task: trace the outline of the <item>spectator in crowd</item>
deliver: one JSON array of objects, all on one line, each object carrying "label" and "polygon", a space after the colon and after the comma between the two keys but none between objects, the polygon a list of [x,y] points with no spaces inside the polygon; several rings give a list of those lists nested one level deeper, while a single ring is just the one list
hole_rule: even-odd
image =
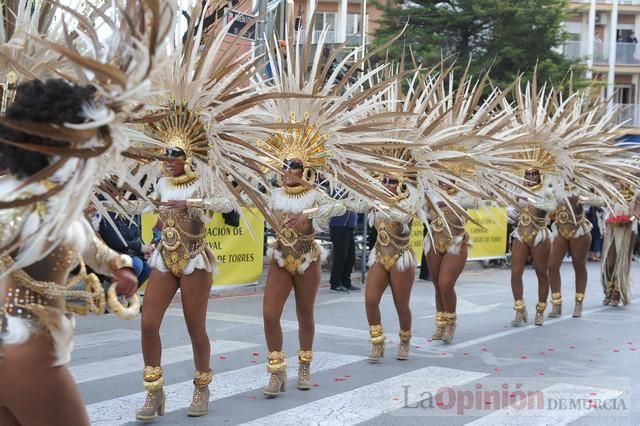
[{"label": "spectator in crowd", "polygon": [[355,245],[354,232],[357,225],[357,213],[348,210],[344,215],[331,218],[330,223],[330,236],[332,244],[332,267],[330,281],[331,291],[336,292],[347,292],[350,290],[359,291],[360,288],[351,284],[351,276],[355,263]]}]

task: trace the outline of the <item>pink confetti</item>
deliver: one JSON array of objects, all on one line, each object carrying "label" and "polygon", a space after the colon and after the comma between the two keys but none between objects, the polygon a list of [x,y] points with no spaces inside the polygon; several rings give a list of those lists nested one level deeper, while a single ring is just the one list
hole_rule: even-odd
[{"label": "pink confetti", "polygon": [[444,402],[440,401],[439,401],[435,404],[438,406],[444,406]]},{"label": "pink confetti", "polygon": [[401,399],[398,397],[393,397],[392,400],[397,401]]},{"label": "pink confetti", "polygon": [[259,356],[260,354],[256,352],[254,352],[253,351],[252,356]]},{"label": "pink confetti", "polygon": [[347,380],[341,377],[338,377],[333,380],[339,382],[342,381],[343,381]]},{"label": "pink confetti", "polygon": [[345,374],[344,377],[349,378],[353,377],[349,374]]},{"label": "pink confetti", "polygon": [[620,350],[618,349],[614,349],[613,352],[620,352]]},{"label": "pink confetti", "polygon": [[635,351],[636,349],[637,348],[633,347],[629,349],[632,351]]},{"label": "pink confetti", "polygon": [[525,355],[521,356],[521,359],[525,359],[529,358]]},{"label": "pink confetti", "polygon": [[541,352],[538,354],[542,355],[545,355],[545,352]]},{"label": "pink confetti", "polygon": [[513,393],[511,393],[510,396],[510,398],[515,398],[516,395]]},{"label": "pink confetti", "polygon": [[432,341],[432,339],[427,339],[427,342],[431,343]]},{"label": "pink confetti", "polygon": [[255,364],[258,362],[256,360],[252,360],[251,363]]},{"label": "pink confetti", "polygon": [[593,362],[593,359],[589,359],[588,362]]},{"label": "pink confetti", "polygon": [[220,354],[219,359],[223,360],[227,358],[225,357],[227,356],[221,355]]},{"label": "pink confetti", "polygon": [[539,371],[538,375],[542,376],[546,374],[544,372],[540,372]]},{"label": "pink confetti", "polygon": [[417,348],[421,348],[423,346],[418,345],[414,346]]},{"label": "pink confetti", "polygon": [[596,396],[597,394],[597,392],[591,392],[590,395],[592,396]]},{"label": "pink confetti", "polygon": [[313,387],[319,387],[320,385],[316,383],[317,384],[313,384]]},{"label": "pink confetti", "polygon": [[482,348],[481,351],[483,352],[487,352],[488,350],[488,348],[484,347],[486,348]]},{"label": "pink confetti", "polygon": [[257,399],[256,398],[256,396],[254,395],[248,395],[247,398],[253,400]]},{"label": "pink confetti", "polygon": [[484,401],[485,405],[492,405],[492,402],[490,401],[485,401],[485,403]]},{"label": "pink confetti", "polygon": [[556,350],[553,348],[548,348],[547,351],[552,352]]},{"label": "pink confetti", "polygon": [[575,346],[572,345],[568,347],[571,349],[575,349]]},{"label": "pink confetti", "polygon": [[466,352],[464,353],[462,354],[466,356],[470,355],[468,352]]}]

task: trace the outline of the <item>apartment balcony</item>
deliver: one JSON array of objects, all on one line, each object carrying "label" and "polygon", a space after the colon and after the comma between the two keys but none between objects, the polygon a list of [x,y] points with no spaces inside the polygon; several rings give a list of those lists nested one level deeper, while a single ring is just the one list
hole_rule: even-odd
[{"label": "apartment balcony", "polygon": [[[640,66],[640,44],[634,43],[626,43],[620,42],[616,44],[616,65],[625,66]],[[563,46],[563,54],[571,59],[576,59],[585,62],[587,55],[587,43],[580,41],[567,41]],[[609,61],[609,54],[608,43],[596,42],[594,48],[594,57],[593,59],[594,65],[608,65]]]},{"label": "apartment balcony", "polygon": [[617,123],[623,125],[623,127],[640,127],[640,104],[619,104],[615,106],[618,107],[618,110],[615,118]]},{"label": "apartment balcony", "polygon": [[[360,34],[350,34],[352,35],[347,34],[346,37],[347,46],[360,46],[360,42],[361,38]],[[325,38],[325,44],[333,44],[337,43],[337,35],[336,31],[327,31]],[[312,35],[312,44],[317,44],[321,36],[322,31],[314,31]],[[366,40],[369,38],[367,37],[364,39]]]}]

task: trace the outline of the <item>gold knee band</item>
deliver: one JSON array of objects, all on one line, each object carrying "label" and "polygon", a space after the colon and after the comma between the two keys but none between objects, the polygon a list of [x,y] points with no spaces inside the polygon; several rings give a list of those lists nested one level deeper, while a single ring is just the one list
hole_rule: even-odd
[{"label": "gold knee band", "polygon": [[298,358],[301,363],[311,364],[313,356],[312,351],[308,350],[310,351],[299,350],[298,354]]},{"label": "gold knee band", "polygon": [[562,304],[562,297],[560,292],[556,292],[551,294],[551,301],[553,305],[558,305]]},{"label": "gold knee band", "polygon": [[521,299],[519,300],[515,300],[514,303],[514,308],[512,308],[516,311],[521,311],[525,310],[526,306],[524,302],[525,301]]},{"label": "gold knee band", "polygon": [[195,371],[194,376],[193,384],[197,387],[205,387],[209,385],[212,381],[213,376],[213,372],[210,368],[208,371],[203,372],[199,371]]},{"label": "gold knee band", "polygon": [[273,351],[268,353],[268,358],[267,371],[270,373],[276,373],[286,371],[286,364],[284,361],[285,356],[284,352],[280,351]]},{"label": "gold knee band", "polygon": [[536,304],[536,311],[539,312],[544,312],[545,308],[546,310],[547,303],[544,303],[540,302]]},{"label": "gold knee band", "polygon": [[401,330],[399,333],[399,335],[400,341],[405,342],[407,342],[411,340],[412,334],[411,330]]},{"label": "gold knee band", "polygon": [[584,293],[576,293],[575,298],[576,301],[581,302],[583,301],[585,296]]}]

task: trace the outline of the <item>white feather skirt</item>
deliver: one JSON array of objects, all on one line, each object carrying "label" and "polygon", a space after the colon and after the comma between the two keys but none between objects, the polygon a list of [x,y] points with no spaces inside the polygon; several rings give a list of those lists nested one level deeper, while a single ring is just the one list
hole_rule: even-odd
[{"label": "white feather skirt", "polygon": [[[548,228],[544,228],[537,233],[535,238],[533,242],[533,247],[535,247],[541,243],[547,240],[553,241],[554,237],[552,233]],[[514,238],[521,242],[525,243],[524,242],[518,231],[517,227],[511,234],[511,238]]]},{"label": "white feather skirt", "polygon": [[[183,275],[190,275],[197,269],[206,271],[213,274],[216,274],[215,257],[206,247],[204,252],[199,254],[189,261],[189,262],[185,267],[182,272]],[[167,268],[159,251],[160,250],[154,250],[151,255],[148,262],[149,266],[158,270],[164,273],[170,272],[170,269]]]}]

